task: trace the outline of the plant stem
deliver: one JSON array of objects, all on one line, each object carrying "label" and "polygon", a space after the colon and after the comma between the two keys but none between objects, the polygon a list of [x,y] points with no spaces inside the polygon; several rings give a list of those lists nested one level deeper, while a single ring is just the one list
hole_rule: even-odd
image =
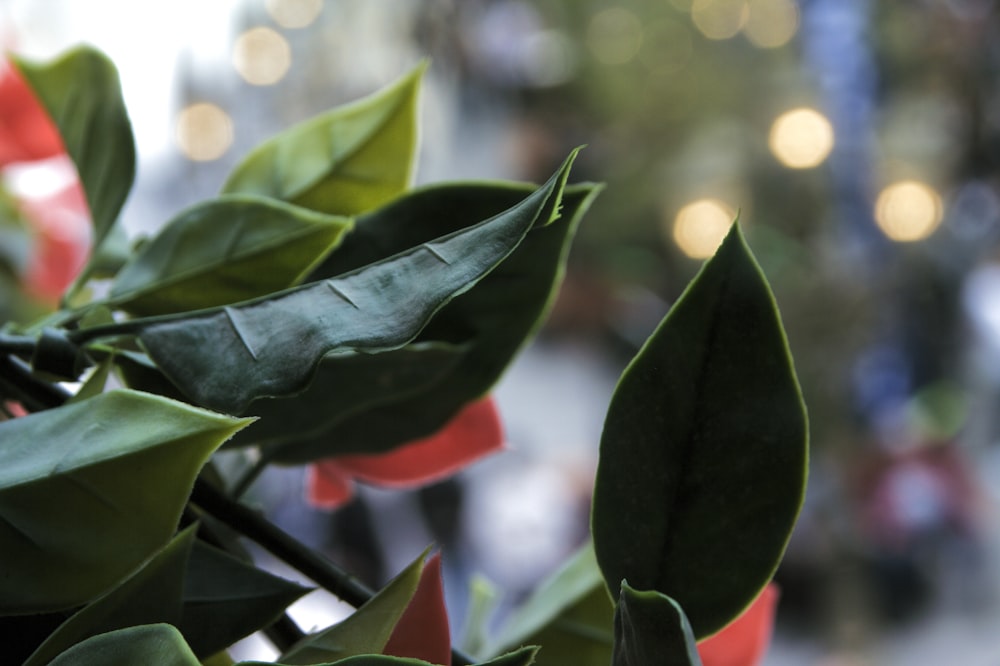
[{"label": "plant stem", "polygon": [[267,468],[271,461],[271,456],[261,450],[259,459],[240,476],[230,492],[230,496],[235,500],[239,500]]},{"label": "plant stem", "polygon": [[[197,479],[190,500],[208,514],[252,540],[342,600],[357,608],[364,604],[374,596],[374,592],[353,576],[342,570],[327,558],[301,543],[266,519],[258,512],[233,500],[203,480]],[[452,652],[452,666],[468,666],[474,660],[453,647]]]},{"label": "plant stem", "polygon": [[32,412],[44,410],[62,405],[71,397],[70,393],[57,384],[47,382],[34,377],[26,363],[20,359],[3,353],[0,357],[0,390],[19,401],[27,410]]}]

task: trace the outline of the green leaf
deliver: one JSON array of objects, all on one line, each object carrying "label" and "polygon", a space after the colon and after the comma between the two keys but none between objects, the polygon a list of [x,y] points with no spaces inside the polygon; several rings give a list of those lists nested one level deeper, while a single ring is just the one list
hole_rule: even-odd
[{"label": "green leaf", "polygon": [[286,398],[265,398],[254,400],[245,412],[260,418],[253,427],[241,431],[226,445],[267,444],[288,440],[293,434],[300,436],[320,436],[345,417],[379,404],[395,400],[427,390],[453,370],[467,351],[467,345],[453,345],[445,343],[414,343],[399,349],[375,354],[360,352],[334,352],[323,357],[308,388],[301,394]]},{"label": "green leaf", "polygon": [[614,617],[615,639],[612,666],[644,666],[660,663],[676,666],[702,666],[691,627],[681,607],[673,600],[659,592],[651,591],[636,591],[623,580]]},{"label": "green leaf", "polygon": [[[595,185],[567,186],[561,201],[562,214],[557,220],[542,215],[515,251],[474,287],[449,303],[438,312],[420,335],[420,341],[442,340],[469,346],[457,363],[431,389],[394,399],[391,403],[376,405],[340,421],[319,435],[307,436],[294,429],[286,432],[287,441],[276,447],[275,460],[286,463],[300,463],[335,454],[384,452],[398,445],[436,432],[464,405],[486,393],[500,377],[509,363],[539,326],[561,282],[566,255],[576,226],[599,190]],[[524,194],[521,187],[499,184],[432,187],[412,194],[376,213],[358,219],[355,232],[324,263],[318,275],[350,270],[355,262],[366,262],[428,238],[461,229],[476,219],[496,214]]]},{"label": "green leaf", "polygon": [[207,657],[226,648],[233,643],[270,624],[277,619],[286,608],[310,589],[270,574],[199,541],[194,546],[184,583],[182,616],[177,624],[192,650],[200,657]]},{"label": "green leaf", "polygon": [[76,403],[0,423],[0,539],[0,614],[38,613],[81,605],[100,595],[170,540],[197,473],[211,453],[234,432],[249,423],[250,419],[237,420],[163,398],[126,390],[116,390]]},{"label": "green leaf", "polygon": [[427,553],[426,551],[391,581],[370,600],[341,622],[305,639],[279,658],[280,663],[291,665],[312,664],[356,655],[380,653],[387,643],[396,625],[413,596],[419,582]]},{"label": "green leaf", "polygon": [[411,72],[380,92],[349,105],[337,108],[285,131],[256,148],[232,173],[223,188],[223,192],[260,194],[330,214],[352,215],[377,207],[404,191],[411,181],[416,151],[418,90],[426,64],[421,64]]},{"label": "green leaf", "polygon": [[90,47],[83,46],[71,49],[52,62],[40,64],[15,59],[15,63],[58,128],[68,153],[76,165],[89,207],[94,228],[94,248],[99,247],[110,232],[132,185],[135,171],[135,149],[133,135],[123,100],[118,74],[113,64],[105,55]]},{"label": "green leaf", "polygon": [[662,592],[682,605],[698,638],[712,634],[738,615],[770,580],[782,556],[802,502],[806,478],[808,449],[805,411],[775,303],[765,279],[735,225],[713,258],[709,260],[626,370],[612,398],[602,436],[592,515],[596,554],[608,586],[617,594],[617,581],[627,580],[638,588]]},{"label": "green leaf", "polygon": [[278,397],[296,394],[306,389],[321,358],[331,352],[356,350],[381,351],[396,349],[413,340],[431,317],[457,295],[469,289],[513,251],[536,220],[554,215],[573,155],[548,182],[515,207],[498,216],[345,275],[240,304],[191,314],[127,322],[118,327],[80,331],[85,338],[138,330],[141,343],[169,379],[198,404],[232,414],[243,414],[253,400],[263,397]]},{"label": "green leaf", "polygon": [[[540,666],[572,663],[577,666],[606,666],[610,661],[613,645],[613,619],[614,609],[597,565],[592,545],[588,542],[554,575],[540,585],[523,605],[516,609],[501,629],[493,644],[504,649],[525,645],[540,645],[544,647],[536,658]],[[494,647],[489,651],[494,653],[501,651]]]},{"label": "green leaf", "polygon": [[325,215],[274,200],[244,195],[232,195],[200,203],[184,211],[169,222],[159,234],[142,246],[118,274],[111,287],[110,300],[135,315],[152,315],[195,310],[247,300],[295,285],[327,254],[335,247],[352,224],[348,218]]},{"label": "green leaf", "polygon": [[198,660],[184,641],[179,631],[169,624],[154,624],[129,627],[92,637],[74,646],[50,662],[50,666],[135,666],[139,664],[147,664],[159,666],[201,666]]},{"label": "green leaf", "polygon": [[75,614],[59,627],[31,656],[22,666],[42,666],[72,646],[92,636],[136,625],[163,623],[176,625],[181,616],[181,595],[185,571],[195,534],[195,530],[189,527],[121,583],[93,601]]}]

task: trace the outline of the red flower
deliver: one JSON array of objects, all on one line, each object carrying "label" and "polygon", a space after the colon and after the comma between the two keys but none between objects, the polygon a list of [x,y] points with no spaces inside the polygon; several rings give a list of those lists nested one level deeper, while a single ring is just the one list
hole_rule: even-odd
[{"label": "red flower", "polygon": [[0,59],[0,168],[10,163],[32,161],[56,156],[64,153],[64,147],[57,129],[17,69],[4,59]]},{"label": "red flower", "polygon": [[446,478],[478,459],[499,450],[503,444],[503,431],[494,401],[488,397],[466,405],[443,429],[432,436],[412,442],[385,454],[340,456],[316,462],[309,467],[307,498],[312,505],[325,508],[334,508],[345,503],[353,494],[353,480],[394,488],[411,488]]},{"label": "red flower", "polygon": [[704,666],[755,666],[761,662],[767,650],[771,638],[779,592],[777,585],[769,583],[754,602],[738,617],[716,634],[698,643],[698,650]]},{"label": "red flower", "polygon": [[448,618],[444,601],[443,586],[441,572],[441,556],[439,552],[428,560],[421,574],[416,591],[393,630],[383,651],[386,655],[424,660],[429,663],[450,666],[451,662],[451,642]]}]

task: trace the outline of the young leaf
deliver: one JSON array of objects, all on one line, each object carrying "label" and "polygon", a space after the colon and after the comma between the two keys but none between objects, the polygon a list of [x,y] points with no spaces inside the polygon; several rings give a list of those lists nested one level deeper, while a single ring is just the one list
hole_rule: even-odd
[{"label": "young leaf", "polygon": [[702,666],[691,627],[681,607],[672,599],[656,591],[637,591],[623,581],[614,616],[615,642],[611,666],[645,666],[658,663],[670,664],[674,666]]},{"label": "young leaf", "polygon": [[[605,666],[610,662],[613,646],[613,621],[614,609],[597,564],[592,545],[589,541],[554,575],[539,586],[527,601],[513,612],[494,641],[494,645],[504,649],[525,645],[537,645],[544,646],[535,659],[539,666],[555,666],[572,663],[576,666]],[[491,654],[501,651],[495,647],[490,649]]]},{"label": "young leaf", "polygon": [[199,661],[187,645],[179,631],[168,623],[135,626],[94,636],[74,646],[51,661],[49,666],[135,666],[139,664],[154,664],[158,666],[200,666]]},{"label": "young leaf", "polygon": [[194,529],[189,527],[121,583],[80,610],[59,627],[31,656],[22,666],[42,666],[72,646],[92,636],[135,625],[163,623],[176,625],[181,616],[181,596],[184,573],[195,535]]},{"label": "young leaf", "polygon": [[381,653],[418,587],[426,555],[425,551],[370,600],[341,622],[305,639],[279,658],[279,662],[292,666],[331,661],[355,655]]},{"label": "young leaf", "polygon": [[[431,317],[457,295],[471,288],[514,250],[535,221],[557,206],[573,155],[550,181],[515,207],[498,216],[351,273],[234,306],[208,310],[188,316],[131,321],[119,328],[111,327],[96,334],[138,329],[140,342],[171,381],[199,404],[231,414],[244,413],[252,400],[266,396],[288,396],[305,390],[321,358],[332,352],[358,349],[376,351],[396,349],[413,340]],[[91,338],[98,329],[87,329],[80,334]]]},{"label": "young leaf", "polygon": [[195,205],[171,220],[160,233],[143,246],[120,271],[111,287],[110,300],[131,313],[145,316],[201,309],[246,300],[286,288],[297,283],[336,246],[353,223],[348,218],[325,215],[270,199],[245,195],[222,197]]},{"label": "young leaf", "polygon": [[709,260],[623,374],[610,405],[602,436],[592,515],[596,554],[607,584],[625,579],[641,589],[658,590],[682,605],[698,638],[715,632],[741,612],[770,580],[782,556],[802,502],[807,466],[807,432],[805,411],[775,304],[766,282],[735,224],[713,259]]},{"label": "young leaf", "polygon": [[135,171],[135,147],[131,128],[123,100],[117,70],[106,56],[91,47],[76,47],[50,63],[38,64],[15,59],[15,63],[59,129],[67,151],[76,165],[86,196],[94,228],[94,248],[98,247],[110,232],[132,185]]},{"label": "young leaf", "polygon": [[163,398],[127,390],[116,390],[76,403],[0,423],[0,542],[0,614],[36,613],[82,605],[112,586],[170,540],[197,473],[210,455],[231,434],[252,420],[226,417]]},{"label": "young leaf", "polygon": [[329,214],[352,215],[377,207],[404,191],[412,177],[416,151],[417,113],[417,93],[426,64],[422,64],[387,88],[355,103],[335,109],[285,131],[256,148],[232,173],[222,189],[226,193],[249,193],[263,195]]},{"label": "young leaf", "polygon": [[[406,442],[431,435],[445,425],[463,405],[486,394],[539,325],[561,280],[566,255],[574,230],[599,189],[592,185],[568,186],[561,201],[562,215],[557,219],[542,215],[515,251],[507,259],[470,290],[448,303],[420,334],[419,340],[443,340],[466,343],[469,347],[457,364],[430,390],[404,396],[344,418],[318,435],[301,434],[295,429],[287,430],[287,441],[275,447],[274,459],[286,463],[299,463],[335,455],[384,452]],[[477,215],[491,215],[521,194],[521,189],[507,185],[467,185],[432,188],[418,192],[375,214],[359,219],[355,231],[317,272],[350,270],[353,263],[396,250],[396,244],[421,243],[423,237],[467,225]]]},{"label": "young leaf", "polygon": [[184,581],[182,616],[175,623],[196,655],[203,658],[225,649],[230,645],[275,621],[286,608],[310,589],[280,578],[203,543],[196,541],[192,552]]}]

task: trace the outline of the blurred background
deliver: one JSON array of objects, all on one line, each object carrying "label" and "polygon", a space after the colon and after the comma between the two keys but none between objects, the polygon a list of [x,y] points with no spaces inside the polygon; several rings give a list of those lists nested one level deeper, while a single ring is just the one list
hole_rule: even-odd
[{"label": "blurred background", "polygon": [[[496,391],[511,450],[421,493],[367,489],[335,515],[303,506],[301,470],[276,471],[254,493],[291,532],[351,564],[375,585],[403,567],[433,539],[446,550],[448,605],[460,622],[471,575],[481,575],[505,592],[500,605],[515,603],[583,540],[602,419],[618,374],[719,241],[736,214],[776,294],[811,417],[812,469],[806,506],[777,579],[782,588],[776,637],[766,665],[1000,664],[1000,515],[1000,429],[995,413],[1000,401],[1000,14],[994,0],[237,0],[155,2],[39,0],[0,0],[0,46],[32,58],[48,58],[83,40],[107,52],[119,68],[140,154],[137,183],[123,215],[131,235],[148,234],[185,206],[217,193],[226,174],[252,146],[293,123],[375,90],[430,57],[423,95],[418,183],[471,178],[544,179],[576,145],[586,144],[572,176],[608,184],[581,228],[561,296],[540,338],[524,351]],[[65,165],[53,163],[3,170],[5,198],[58,189]],[[325,623],[330,604],[317,603],[297,615],[306,629]]]}]

